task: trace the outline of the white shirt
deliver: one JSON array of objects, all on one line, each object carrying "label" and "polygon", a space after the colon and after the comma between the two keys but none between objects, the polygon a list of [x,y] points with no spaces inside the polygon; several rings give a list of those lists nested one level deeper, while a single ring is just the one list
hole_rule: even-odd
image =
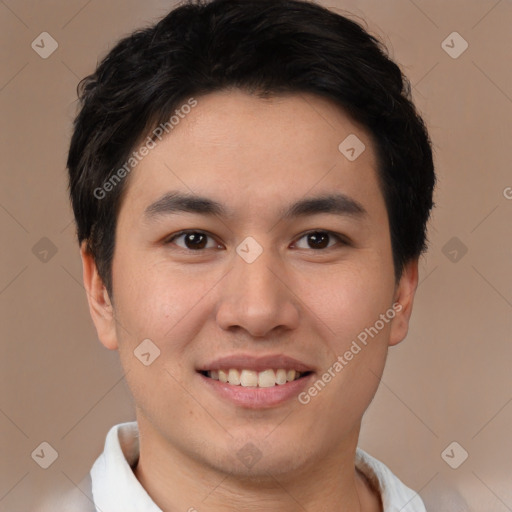
[{"label": "white shirt", "polygon": [[[76,489],[58,502],[53,501],[50,508],[38,509],[41,511],[64,512],[162,512],[160,508],[155,504],[135,476],[132,469],[139,459],[138,424],[134,421],[116,425],[111,428],[106,437],[104,451],[96,460],[85,483],[80,484],[81,489]],[[357,447],[355,464],[381,496],[384,512],[427,512],[419,495],[405,485],[392,473],[388,467]]]}]

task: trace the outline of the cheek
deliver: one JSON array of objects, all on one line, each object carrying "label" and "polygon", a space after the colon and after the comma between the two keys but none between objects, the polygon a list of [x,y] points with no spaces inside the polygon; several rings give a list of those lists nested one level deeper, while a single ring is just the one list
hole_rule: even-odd
[{"label": "cheek", "polygon": [[[156,265],[137,263],[127,258],[119,257],[116,261],[116,282],[114,289],[119,347],[119,356],[126,375],[126,379],[138,407],[150,416],[158,415],[161,410],[179,410],[184,415],[193,414],[193,407],[181,384],[189,368],[187,348],[190,341],[197,335],[196,330],[199,323],[194,313],[199,310],[194,308],[204,291],[205,284],[197,280],[181,277],[169,269],[164,270]],[[160,390],[160,394],[153,391]]]},{"label": "cheek", "polygon": [[[324,413],[339,416],[340,420],[349,418],[355,422],[359,414],[362,414],[375,394],[385,364],[391,323],[394,313],[391,306],[394,281],[388,265],[377,260],[370,264],[361,260],[360,267],[357,263],[337,272],[332,272],[329,279],[311,280],[308,285],[311,295],[310,302],[316,316],[322,320],[316,323],[322,330],[328,354],[322,371],[329,374],[324,377],[330,382],[326,385],[325,395],[312,406],[321,409],[325,406],[325,411],[319,410],[315,412],[320,416]],[[388,315],[383,322],[380,315]],[[323,373],[318,376],[322,380]],[[329,413],[329,403],[332,409]]]},{"label": "cheek", "polygon": [[143,257],[139,263],[120,256],[115,262],[116,274],[115,279],[116,315],[120,325],[118,332],[120,346],[133,349],[135,345],[148,338],[154,341],[162,352],[179,352],[197,333],[201,325],[198,315],[205,314],[202,300],[218,279],[214,276],[198,278],[197,271],[180,272],[168,265],[164,265],[160,262],[151,264]]},{"label": "cheek", "polygon": [[[322,321],[316,323],[324,330],[327,353],[324,361],[325,365],[320,371],[316,381],[307,389],[302,403],[309,401],[308,405],[310,416],[321,422],[315,426],[325,436],[338,436],[341,428],[351,428],[363,414],[374,396],[379,384],[386,360],[389,335],[393,312],[390,302],[390,288],[380,284],[374,279],[363,279],[363,275],[354,274],[357,278],[350,277],[333,279],[322,288],[323,300],[315,302],[315,313]],[[334,420],[328,423],[319,420],[328,416]],[[381,320],[381,315],[388,313],[387,322]]]},{"label": "cheek", "polygon": [[363,262],[362,257],[360,262],[330,268],[325,272],[300,276],[301,285],[305,303],[313,314],[313,318],[320,320],[319,324],[325,332],[325,340],[331,340],[332,348],[338,352],[364,329],[374,324],[380,314],[384,313],[390,307],[394,288],[391,270],[377,260],[371,264]]}]

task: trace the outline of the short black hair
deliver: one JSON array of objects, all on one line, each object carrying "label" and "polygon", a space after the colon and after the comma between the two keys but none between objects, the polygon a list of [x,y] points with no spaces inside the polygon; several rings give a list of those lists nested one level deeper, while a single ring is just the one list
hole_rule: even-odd
[{"label": "short black hair", "polygon": [[410,83],[390,57],[385,46],[358,23],[311,1],[299,0],[190,0],[177,6],[155,25],[137,31],[119,41],[99,64],[94,73],[83,79],[78,86],[80,109],[74,123],[67,164],[69,172],[69,190],[77,227],[77,236],[80,244],[85,241],[108,292],[112,295],[111,265],[114,253],[116,222],[126,184],[126,165],[134,148],[158,126],[169,121],[171,115],[191,98],[222,90],[238,89],[262,98],[281,94],[312,93],[331,100],[369,132],[374,142],[378,160],[378,176],[389,218],[395,275],[397,281],[406,263],[419,257],[426,248],[426,227],[433,204],[435,177],[431,142],[424,122],[412,102]]}]

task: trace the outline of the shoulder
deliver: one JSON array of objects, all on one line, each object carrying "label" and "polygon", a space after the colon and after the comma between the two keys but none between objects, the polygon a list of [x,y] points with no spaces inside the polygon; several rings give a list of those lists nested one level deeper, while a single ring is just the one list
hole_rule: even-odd
[{"label": "shoulder", "polygon": [[370,483],[381,496],[384,512],[426,512],[424,504],[418,493],[408,487],[383,463],[370,455],[361,449],[357,447],[356,456],[356,466],[368,479]]}]

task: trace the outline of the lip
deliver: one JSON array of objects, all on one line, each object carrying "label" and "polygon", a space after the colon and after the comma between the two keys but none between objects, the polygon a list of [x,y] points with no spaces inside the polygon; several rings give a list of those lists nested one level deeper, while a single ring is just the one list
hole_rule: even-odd
[{"label": "lip", "polygon": [[239,369],[246,369],[260,372],[269,369],[276,369],[295,370],[301,372],[314,372],[316,369],[308,365],[299,360],[283,354],[278,354],[259,356],[255,356],[248,354],[236,354],[225,356],[206,363],[197,368],[196,371],[201,371]]},{"label": "lip", "polygon": [[311,373],[296,380],[284,384],[266,388],[237,386],[215,380],[200,373],[196,373],[202,381],[215,396],[236,406],[251,409],[258,409],[275,408],[297,397],[311,382],[316,373]]}]

